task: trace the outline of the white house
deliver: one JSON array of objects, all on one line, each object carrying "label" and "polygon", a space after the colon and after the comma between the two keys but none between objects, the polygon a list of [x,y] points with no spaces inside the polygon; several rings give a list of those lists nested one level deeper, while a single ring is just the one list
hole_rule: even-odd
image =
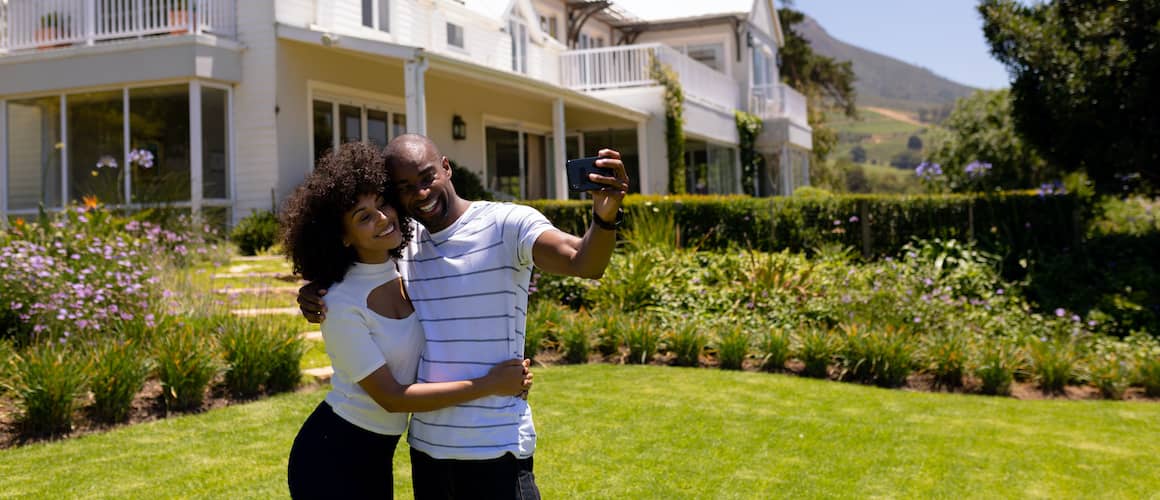
[{"label": "white house", "polygon": [[[430,135],[450,159],[480,175],[489,189],[516,198],[567,198],[561,168],[566,158],[594,155],[600,147],[614,147],[624,153],[636,191],[666,193],[668,174],[662,89],[648,75],[650,56],[676,69],[687,98],[684,117],[691,192],[730,193],[740,191],[738,139],[733,110],[747,110],[766,120],[758,146],[771,168],[762,174],[761,195],[783,194],[808,181],[810,135],[803,96],[778,82],[775,53],[783,41],[772,0],[744,0],[749,10],[701,13],[676,19],[644,19],[604,0],[0,0],[0,216],[30,214],[93,195],[108,203],[135,206],[162,201],[233,222],[256,209],[270,208],[302,180],[320,153],[343,141],[364,140],[382,144],[405,130]],[[152,163],[137,156],[142,149],[152,155]]]}]

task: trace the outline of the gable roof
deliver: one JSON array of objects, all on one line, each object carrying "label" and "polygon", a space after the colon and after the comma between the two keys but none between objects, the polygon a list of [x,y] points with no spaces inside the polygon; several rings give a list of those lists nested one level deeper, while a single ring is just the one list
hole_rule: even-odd
[{"label": "gable roof", "polygon": [[749,22],[766,33],[780,45],[784,45],[784,38],[773,0],[696,0],[674,1],[640,0],[614,0],[615,4],[623,8],[638,18],[639,22],[632,24],[671,24],[683,21],[712,19],[733,16],[747,18]]},{"label": "gable roof", "polygon": [[482,16],[493,20],[506,27],[508,13],[514,11],[521,13],[526,22],[530,37],[537,42],[544,40],[545,36],[540,27],[538,18],[530,0],[464,0],[463,3],[466,8]]}]

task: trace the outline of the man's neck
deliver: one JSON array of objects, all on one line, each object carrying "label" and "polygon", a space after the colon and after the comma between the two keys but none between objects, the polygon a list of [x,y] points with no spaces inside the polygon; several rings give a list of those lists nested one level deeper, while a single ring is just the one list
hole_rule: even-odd
[{"label": "man's neck", "polygon": [[437,228],[433,227],[427,227],[427,230],[431,233],[438,233],[454,225],[466,212],[472,202],[461,198],[456,198],[449,209],[449,216],[445,219],[446,223]]}]

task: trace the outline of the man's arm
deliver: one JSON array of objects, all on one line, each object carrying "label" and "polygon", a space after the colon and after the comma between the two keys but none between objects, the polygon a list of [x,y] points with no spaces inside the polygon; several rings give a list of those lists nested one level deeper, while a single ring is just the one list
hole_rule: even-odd
[{"label": "man's arm", "polygon": [[[601,277],[609,262],[616,243],[616,229],[604,229],[594,220],[582,238],[556,230],[549,230],[539,236],[533,245],[533,259],[536,266],[549,273],[596,279]],[[589,175],[592,181],[605,185],[603,189],[591,192],[593,199],[593,215],[608,224],[615,223],[623,198],[628,190],[629,179],[618,152],[604,148],[598,153],[597,167],[610,169],[611,176]]]}]

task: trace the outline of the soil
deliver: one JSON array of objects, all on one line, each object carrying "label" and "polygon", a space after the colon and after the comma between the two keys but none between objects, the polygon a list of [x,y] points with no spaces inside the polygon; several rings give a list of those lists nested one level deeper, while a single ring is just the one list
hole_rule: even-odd
[{"label": "soil", "polygon": [[[208,394],[201,408],[188,412],[167,412],[161,398],[160,381],[150,380],[136,396],[127,420],[117,424],[105,424],[94,422],[86,412],[78,413],[71,433],[64,437],[48,438],[26,438],[21,436],[15,420],[17,409],[11,398],[0,397],[0,449],[33,443],[93,434],[124,426],[148,422],[165,418],[170,415],[197,413],[233,405],[252,402],[256,399],[238,399],[217,391]],[[1097,400],[1104,399],[1094,386],[1067,386],[1062,394],[1046,394],[1030,382],[1013,382],[1010,397],[1019,400]],[[925,374],[912,374],[900,390],[922,392],[941,392],[967,394],[980,394],[979,382],[968,377],[960,387],[937,387],[932,376]],[[567,364],[560,353],[549,349],[535,356],[534,361],[536,366],[553,366]],[[589,363],[626,364],[627,351],[623,349],[619,353],[604,356],[597,352],[590,354]],[[1133,387],[1126,391],[1123,401],[1160,402],[1160,398],[1147,397],[1141,388]],[[800,376],[804,369],[804,363],[790,359],[778,373]],[[654,356],[649,365],[671,366],[676,357],[670,353]],[[742,371],[755,372],[762,371],[761,360],[747,359],[743,365]],[[700,368],[718,368],[718,363],[713,356],[700,356]],[[319,389],[318,383],[304,383],[297,392],[308,392]],[[838,380],[840,375],[832,366],[827,379]]]}]

